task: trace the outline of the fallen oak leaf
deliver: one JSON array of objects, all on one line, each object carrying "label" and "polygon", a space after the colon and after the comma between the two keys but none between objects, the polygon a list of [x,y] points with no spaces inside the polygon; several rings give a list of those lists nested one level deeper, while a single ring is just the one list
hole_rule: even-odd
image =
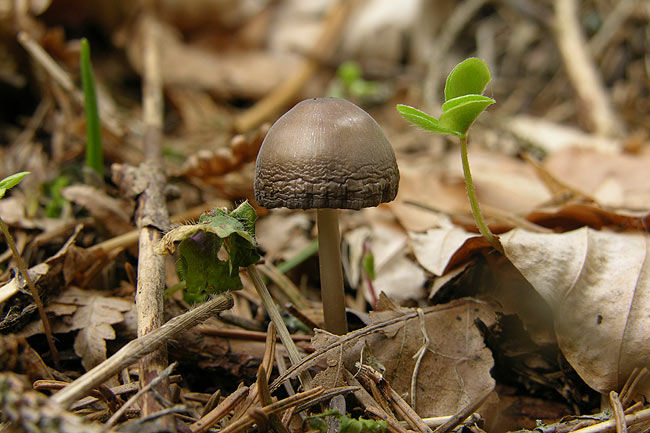
[{"label": "fallen oak leaf", "polygon": [[[396,308],[372,314],[372,324],[342,336],[336,336],[323,331],[318,331],[311,343],[315,351],[273,382],[270,389],[275,389],[284,380],[296,374],[300,369],[316,365],[323,357],[327,359],[333,373],[323,377],[324,382],[335,386],[336,382],[329,379],[343,374],[340,368],[344,366],[354,374],[357,362],[369,364],[369,352],[363,348],[368,347],[375,362],[385,367],[384,375],[398,394],[408,396],[407,401],[411,401],[412,378],[415,377],[416,399],[415,410],[423,417],[439,416],[457,412],[473,400],[487,388],[495,386],[490,371],[494,365],[490,350],[486,348],[479,330],[474,325],[475,320],[481,320],[488,328],[496,323],[496,314],[489,303],[472,299],[463,299],[419,310]],[[381,296],[379,304],[387,305],[386,297]],[[424,326],[428,339],[428,346],[422,330]],[[425,351],[421,357],[417,356],[420,350]]]},{"label": "fallen oak leaf", "polygon": [[115,339],[115,332],[112,325],[124,321],[123,313],[130,310],[133,306],[133,302],[120,298],[103,296],[101,292],[84,290],[72,287],[68,289],[53,301],[59,304],[77,305],[78,307],[72,316],[68,326],[57,328],[57,332],[68,332],[80,329],[75,339],[74,346],[75,351],[82,359],[82,364],[87,371],[106,359],[106,340]]},{"label": "fallen oak leaf", "polygon": [[[602,393],[620,389],[635,367],[650,367],[650,317],[647,313],[650,309],[650,236],[646,233],[622,233],[602,232],[585,227],[574,231],[560,234],[542,234],[515,229],[500,236],[506,256],[547,302],[554,313],[555,331],[559,346],[568,361],[589,386]],[[650,378],[638,385],[637,391],[646,397],[650,396]]]}]

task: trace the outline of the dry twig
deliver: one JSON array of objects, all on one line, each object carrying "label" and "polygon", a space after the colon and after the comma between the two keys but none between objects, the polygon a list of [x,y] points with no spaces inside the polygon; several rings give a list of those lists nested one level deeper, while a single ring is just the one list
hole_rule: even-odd
[{"label": "dry twig", "polygon": [[[139,168],[137,177],[146,185],[138,197],[138,206],[136,212],[136,222],[140,231],[136,301],[138,320],[138,336],[142,337],[163,325],[164,304],[163,295],[165,286],[164,257],[155,253],[155,245],[162,239],[161,231],[166,231],[169,226],[169,216],[167,212],[164,194],[165,180],[161,139],[163,119],[162,78],[159,62],[158,36],[153,16],[145,15],[146,31],[144,53],[143,104],[145,132],[144,137],[144,162]],[[141,387],[155,379],[168,365],[166,348],[163,343],[158,349],[140,360],[140,377]],[[162,409],[161,405],[149,393],[144,399],[142,405],[142,416],[147,416]],[[156,390],[169,400],[169,385],[164,381]],[[167,418],[162,422],[173,424],[173,419]]]},{"label": "dry twig", "polygon": [[613,109],[610,101],[598,72],[589,55],[587,45],[581,30],[577,12],[578,4],[575,0],[555,0],[555,23],[554,30],[558,47],[563,59],[570,80],[581,102],[581,109],[585,111],[585,116],[588,123],[588,127],[598,135],[613,136],[621,135],[623,128],[621,123]]},{"label": "dry twig", "polygon": [[321,64],[319,60],[326,59],[335,49],[342,34],[342,30],[353,4],[350,0],[338,1],[329,13],[322,30],[313,50],[314,55],[310,56],[283,82],[279,85],[269,94],[235,119],[235,129],[239,132],[246,132],[260,125],[289,104],[309,79],[318,69]]}]

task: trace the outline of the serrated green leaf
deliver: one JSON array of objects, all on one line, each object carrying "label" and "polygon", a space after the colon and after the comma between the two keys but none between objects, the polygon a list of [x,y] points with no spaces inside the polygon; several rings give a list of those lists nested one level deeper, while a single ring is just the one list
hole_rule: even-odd
[{"label": "serrated green leaf", "polygon": [[22,179],[27,175],[31,173],[26,171],[24,172],[20,172],[9,176],[5,178],[0,181],[0,198],[4,197],[6,191],[12,188],[22,181]]},{"label": "serrated green leaf", "polygon": [[[179,226],[166,234],[156,248],[158,254],[170,254],[174,252],[176,243],[180,242],[178,247],[179,255],[177,270],[179,277],[187,283],[183,295],[187,301],[199,302],[205,299],[207,293],[220,293],[227,290],[239,290],[242,286],[239,274],[239,269],[255,263],[261,258],[257,252],[257,243],[255,239],[255,222],[257,217],[254,209],[248,202],[244,202],[236,209],[230,212],[221,209],[217,209],[201,216],[197,224]],[[228,254],[226,260],[219,259],[218,254],[223,246]]]},{"label": "serrated green leaf", "polygon": [[260,260],[260,256],[257,251],[256,247],[254,246],[246,239],[235,233],[231,238],[229,250],[229,261],[231,275],[234,277],[239,272],[239,268],[248,266],[256,263]]},{"label": "serrated green leaf", "polygon": [[485,99],[476,99],[477,95],[467,95],[456,99],[467,99],[457,104],[451,104],[450,108],[442,113],[440,119],[440,123],[442,127],[455,131],[461,137],[465,135],[471,125],[476,119],[487,107],[496,101],[489,98],[483,97]]},{"label": "serrated green leaf", "polygon": [[218,254],[222,244],[222,240],[213,234],[205,232],[198,232],[194,236],[186,238],[179,245],[179,260],[178,264],[179,276],[183,278],[186,284],[184,292],[184,299],[188,302],[194,303],[204,301],[208,293],[221,293],[231,290],[237,290],[243,287],[238,275],[234,277],[231,275],[228,263],[219,259]]},{"label": "serrated green leaf", "polygon": [[229,214],[234,217],[240,221],[243,225],[247,234],[250,235],[246,239],[250,238],[250,242],[254,245],[258,245],[255,239],[255,226],[257,218],[257,215],[252,205],[246,200]]},{"label": "serrated green leaf", "polygon": [[444,92],[446,101],[462,96],[470,94],[476,94],[480,96],[491,79],[490,71],[487,65],[483,60],[473,57],[465,60],[457,65],[450,73],[447,78]]},{"label": "serrated green leaf", "polygon": [[439,124],[439,120],[416,108],[402,104],[398,104],[396,107],[397,111],[407,120],[420,128],[430,131],[443,134],[451,134],[458,135],[455,131],[443,128]]}]

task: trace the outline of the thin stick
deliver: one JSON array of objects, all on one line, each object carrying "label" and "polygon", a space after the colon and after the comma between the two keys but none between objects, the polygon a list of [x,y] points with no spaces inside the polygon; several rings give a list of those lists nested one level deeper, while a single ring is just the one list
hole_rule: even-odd
[{"label": "thin stick", "polygon": [[[140,230],[136,300],[138,323],[138,336],[142,337],[163,325],[165,275],[165,258],[155,252],[155,247],[162,237],[161,230],[167,230],[169,226],[169,219],[163,190],[166,183],[161,141],[163,117],[162,78],[160,66],[157,28],[153,16],[145,15],[144,61],[143,84],[143,113],[145,129],[143,139],[145,160],[137,170],[147,186],[144,192],[138,196],[138,204],[136,212],[136,223]],[[158,350],[140,359],[140,382],[143,387],[156,378],[168,365],[166,346],[162,343]],[[152,394],[147,394],[142,401],[142,416],[147,416],[164,409]],[[169,385],[164,382],[154,389],[166,399],[170,398]],[[162,421],[171,427],[173,419],[169,417]]]},{"label": "thin stick", "polygon": [[[287,409],[291,407],[303,404],[316,398],[325,391],[322,386],[317,387],[289,397],[262,408],[263,413],[267,416],[272,413],[276,413]],[[247,415],[236,421],[220,431],[222,433],[237,433],[245,431],[254,424],[254,419],[247,414]]]},{"label": "thin stick", "polygon": [[360,370],[359,374],[364,376],[368,380],[377,384],[380,391],[387,400],[391,402],[394,409],[409,425],[412,429],[421,433],[432,433],[431,429],[413,409],[402,398],[390,385],[386,379],[379,373],[371,367],[366,365],[360,365]]},{"label": "thin stick", "polygon": [[599,135],[612,136],[622,135],[623,129],[622,124],[614,111],[610,100],[597,69],[590,57],[584,35],[581,30],[578,12],[578,3],[574,0],[555,0],[554,4],[555,14],[555,20],[554,31],[560,53],[562,56],[569,79],[581,103],[581,111],[585,113],[590,129]]},{"label": "thin stick", "polygon": [[55,345],[50,324],[46,314],[45,309],[37,289],[29,274],[27,267],[16,247],[14,240],[10,233],[8,227],[0,217],[0,228],[13,255],[17,263],[19,270],[28,286],[36,304],[51,353],[53,363],[57,371],[61,369],[58,352]]},{"label": "thin stick", "polygon": [[234,302],[231,295],[228,293],[219,295],[191,310],[170,320],[162,326],[143,336],[129,342],[113,355],[80,377],[65,388],[52,396],[51,400],[63,407],[68,408],[78,399],[87,395],[90,391],[113,375],[157,349],[171,339],[222,311],[232,308]]},{"label": "thin stick", "polygon": [[453,415],[448,421],[438,427],[433,433],[445,433],[450,431],[467,418],[479,408],[489,396],[493,392],[493,387],[488,388],[484,392],[466,406],[460,410],[457,414]]},{"label": "thin stick", "polygon": [[[616,425],[616,421],[613,419],[609,419],[611,420],[606,421],[586,427],[577,430],[573,430],[572,433],[601,433],[615,429]],[[650,419],[650,408],[648,408],[629,415],[625,415],[625,423],[629,426],[633,424],[641,422]]]},{"label": "thin stick", "polygon": [[190,430],[194,433],[204,433],[224,417],[235,407],[242,402],[245,397],[247,396],[249,389],[248,387],[242,387],[232,393],[218,405],[207,414],[197,421],[190,425]]},{"label": "thin stick", "polygon": [[417,396],[417,381],[419,374],[420,365],[429,347],[430,341],[426,328],[426,324],[423,312],[421,308],[417,308],[421,332],[423,336],[423,343],[422,345],[413,357],[416,361],[412,374],[410,391],[411,407],[415,410],[417,410],[416,404]]},{"label": "thin stick", "polygon": [[615,391],[610,391],[609,398],[610,406],[613,412],[616,423],[616,429],[617,433],[627,433],[628,431],[627,426],[625,422],[625,415],[624,410],[618,395]]},{"label": "thin stick", "polygon": [[140,389],[138,392],[131,397],[108,419],[104,425],[104,428],[107,429],[114,425],[122,416],[127,410],[130,407],[136,402],[138,398],[150,390],[150,389],[168,378],[174,368],[175,368],[178,363],[174,362],[161,372],[159,376]]},{"label": "thin stick", "polygon": [[239,132],[246,132],[258,126],[289,104],[314,73],[318,70],[320,63],[317,59],[327,58],[334,50],[343,33],[342,29],[345,23],[351,7],[350,0],[339,1],[333,6],[324,23],[323,30],[313,48],[314,56],[308,56],[300,66],[271,92],[252,107],[240,115],[235,121],[235,129]]},{"label": "thin stick", "polygon": [[[250,264],[246,269],[256,289],[264,307],[274,324],[287,353],[292,365],[298,364],[302,361],[302,357],[299,352],[282,318],[278,309],[255,266]],[[310,373],[306,370],[301,372],[299,378],[302,384],[304,390],[308,390],[312,388]]]}]

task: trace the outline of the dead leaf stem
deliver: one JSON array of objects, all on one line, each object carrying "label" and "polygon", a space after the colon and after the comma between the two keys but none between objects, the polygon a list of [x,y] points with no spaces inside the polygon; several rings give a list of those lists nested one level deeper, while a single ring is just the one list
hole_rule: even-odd
[{"label": "dead leaf stem", "polygon": [[131,397],[108,419],[104,425],[104,428],[109,428],[114,425],[138,399],[152,388],[160,383],[164,380],[168,380],[169,376],[178,363],[174,362],[161,372],[159,376],[140,389],[138,392]]},{"label": "dead leaf stem", "polygon": [[422,361],[430,343],[430,340],[428,336],[424,314],[421,308],[417,308],[417,312],[418,314],[420,327],[423,337],[423,344],[412,358],[417,360],[412,374],[410,392],[411,406],[415,411],[416,407],[416,395],[417,387],[416,385],[420,367]]},{"label": "dead leaf stem", "polygon": [[0,228],[11,251],[18,266],[20,272],[28,286],[38,310],[51,354],[53,363],[57,370],[61,369],[58,352],[55,345],[49,320],[46,314],[44,306],[37,289],[30,275],[25,263],[17,249],[14,241],[7,226],[0,217]]},{"label": "dead leaf stem", "polygon": [[[421,433],[432,433],[432,431],[426,423],[422,419],[402,398],[390,385],[386,379],[378,372],[371,367],[366,365],[360,365],[360,369],[359,374],[371,382],[375,383],[385,399],[390,402],[395,410],[409,425],[412,429]],[[418,309],[418,315],[422,314],[420,309]]]},{"label": "dead leaf stem", "polygon": [[200,419],[198,420],[189,427],[192,433],[204,433],[223,418],[239,404],[240,404],[249,393],[249,388],[245,386],[238,389],[232,393],[218,405]]},{"label": "dead leaf stem", "polygon": [[610,406],[612,410],[616,424],[616,433],[627,433],[628,429],[625,420],[625,415],[623,407],[618,394],[614,391],[609,392],[609,398]]},{"label": "dead leaf stem", "polygon": [[[300,364],[303,358],[300,354],[280,314],[278,309],[255,266],[250,264],[246,269],[255,287],[265,309],[274,323],[277,331],[288,355],[292,365]],[[311,376],[308,371],[302,370],[299,377],[304,390],[311,389]]]},{"label": "dead leaf stem", "polygon": [[[608,431],[615,429],[616,425],[616,421],[614,419],[610,419],[610,420],[572,431],[572,433],[600,433]],[[629,415],[625,415],[625,423],[629,426],[650,419],[650,408],[648,408]]]},{"label": "dead leaf stem", "polygon": [[633,370],[620,393],[622,403],[625,408],[633,398],[636,391],[637,387],[642,380],[644,380],[648,373],[648,367],[638,368],[638,367]]},{"label": "dead leaf stem", "polygon": [[453,429],[478,409],[485,401],[490,395],[493,392],[494,386],[492,386],[481,394],[473,401],[463,408],[457,413],[451,417],[448,421],[436,428],[435,433],[445,433],[450,431]]},{"label": "dead leaf stem", "polygon": [[[282,411],[294,406],[306,403],[316,398],[325,391],[323,388],[319,386],[304,392],[291,396],[267,406],[261,409],[265,415]],[[255,423],[254,419],[248,414],[220,431],[223,433],[239,433],[245,431]]]}]

